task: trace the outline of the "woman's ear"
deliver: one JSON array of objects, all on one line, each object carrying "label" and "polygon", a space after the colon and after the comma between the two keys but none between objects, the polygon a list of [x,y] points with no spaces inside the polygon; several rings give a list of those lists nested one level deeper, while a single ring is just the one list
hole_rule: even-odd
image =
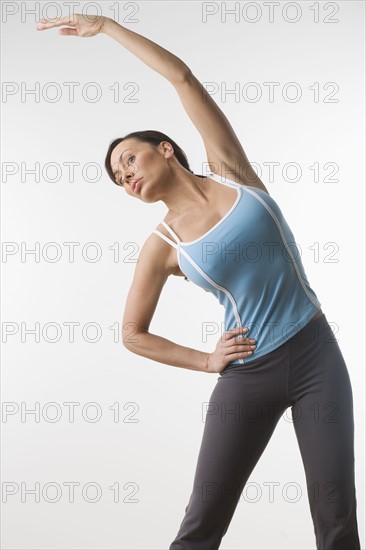
[{"label": "woman's ear", "polygon": [[164,153],[165,158],[171,158],[174,154],[174,149],[172,145],[168,142],[166,141],[164,141],[160,143],[159,147],[163,148],[162,149],[163,155]]}]

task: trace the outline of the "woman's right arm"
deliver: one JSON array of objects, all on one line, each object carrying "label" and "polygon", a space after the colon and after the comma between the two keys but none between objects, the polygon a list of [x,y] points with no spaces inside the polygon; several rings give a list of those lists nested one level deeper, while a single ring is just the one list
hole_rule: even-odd
[{"label": "woman's right arm", "polygon": [[[243,335],[243,326],[226,332],[219,340],[213,353],[204,352],[177,344],[163,337],[150,333],[149,328],[154,313],[163,287],[172,270],[169,264],[171,251],[161,239],[153,233],[145,242],[139,254],[132,283],[128,293],[122,324],[122,340],[125,347],[131,352],[161,363],[192,370],[210,373],[217,373],[222,371],[231,360],[248,357],[251,353],[251,340]],[[242,336],[241,340],[233,338],[240,335]],[[172,317],[178,313],[172,311]]]},{"label": "woman's right arm", "polygon": [[[122,340],[124,345],[129,351],[158,362],[178,367],[199,371],[207,371],[206,364],[207,353],[179,345],[167,339],[149,332],[149,327],[163,287],[171,271],[169,264],[170,251],[157,235],[152,234],[145,242],[140,252],[136,266],[132,283],[128,293],[122,324]],[[176,314],[173,310],[172,317]]]}]

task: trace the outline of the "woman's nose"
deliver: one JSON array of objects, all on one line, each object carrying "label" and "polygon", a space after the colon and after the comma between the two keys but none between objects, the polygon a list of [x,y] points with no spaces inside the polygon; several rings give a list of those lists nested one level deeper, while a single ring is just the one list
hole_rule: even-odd
[{"label": "woman's nose", "polygon": [[124,182],[127,183],[129,184],[127,185],[131,185],[131,179],[133,178],[133,174],[128,174],[130,175],[126,175],[124,178]]},{"label": "woman's nose", "polygon": [[132,188],[132,183],[134,179],[134,174],[132,173],[126,175],[123,180],[125,184],[126,184],[130,187],[128,188]]}]

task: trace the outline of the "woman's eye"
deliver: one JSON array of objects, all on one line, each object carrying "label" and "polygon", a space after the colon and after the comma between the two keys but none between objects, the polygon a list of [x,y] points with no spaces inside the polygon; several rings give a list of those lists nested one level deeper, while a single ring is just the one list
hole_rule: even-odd
[{"label": "woman's eye", "polygon": [[[127,161],[127,165],[129,163],[131,159],[135,159],[135,156],[133,155],[129,157],[128,157]],[[123,183],[123,178],[121,178],[118,180],[120,185],[123,186],[124,186]]]}]

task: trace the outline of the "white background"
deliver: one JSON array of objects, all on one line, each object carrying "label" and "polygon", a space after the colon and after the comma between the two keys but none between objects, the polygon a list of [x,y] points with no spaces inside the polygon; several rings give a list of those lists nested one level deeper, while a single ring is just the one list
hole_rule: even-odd
[{"label": "white background", "polygon": [[[167,549],[178,531],[190,494],[204,423],[204,407],[219,377],[161,364],[130,353],[118,339],[125,301],[141,245],[165,215],[166,205],[137,202],[109,180],[103,166],[109,141],[135,130],[156,129],[168,134],[185,150],[195,173],[202,173],[206,158],[202,139],[187,116],[172,85],[105,34],[90,38],[60,36],[55,28],[38,33],[34,14],[23,11],[37,8],[35,2],[4,2],[2,17],[2,81],[9,93],[2,98],[2,239],[11,254],[2,256],[2,406],[14,414],[2,417],[2,489],[15,491],[3,505],[3,549]],[[270,23],[267,3],[255,2],[249,11],[224,17],[224,8],[235,8],[235,2],[209,3],[218,12],[204,20],[202,2],[150,2],[120,3],[119,23],[153,40],[185,61],[202,82],[212,83],[220,90],[212,95],[231,122],[251,162],[260,170],[261,178],[281,208],[301,249],[306,273],[328,319],[338,328],[337,337],[349,370],[354,394],[356,483],[360,538],[364,542],[364,247],[364,2],[297,2],[285,12],[281,1]],[[225,549],[307,549],[316,547],[306,492],[305,476],[288,408],[252,474],[221,547]],[[149,330],[177,343],[204,351],[213,351],[220,334],[203,341],[201,328],[205,322],[222,323],[224,311],[211,295],[178,277],[169,277]],[[97,322],[102,333],[94,344],[82,337],[82,327]],[[81,169],[90,162],[99,165],[100,175],[95,182],[86,180]],[[298,101],[285,100],[281,92],[294,81],[302,94]],[[46,18],[67,14],[66,3],[51,3]],[[91,487],[84,498],[81,490],[92,481],[103,491],[97,503],[87,502],[97,494]],[[39,503],[31,493],[21,497],[21,483],[28,490],[40,486]],[[301,177],[294,183],[294,170],[285,171],[287,162],[301,166]],[[21,408],[34,409],[37,402],[41,412],[37,423],[33,414],[21,415]],[[241,91],[239,99],[219,92],[236,85]],[[263,95],[253,102],[254,88],[244,90],[248,82],[255,82]],[[95,248],[83,248],[90,242],[98,243],[103,256],[94,263]],[[95,88],[80,92],[93,81],[101,91],[100,101],[93,101]],[[98,3],[104,15],[114,17],[110,2]],[[70,101],[66,82],[77,82],[74,102]],[[119,82],[121,100],[115,103],[110,87]],[[75,421],[70,423],[67,402],[76,402]],[[103,416],[92,423],[96,409],[85,405],[96,401]],[[79,243],[71,263],[66,243]],[[66,323],[79,323],[71,343]],[[137,102],[126,101],[132,89],[128,83],[135,82]],[[276,82],[274,100],[270,102],[267,82]],[[52,482],[60,487],[59,501],[51,502],[57,491],[45,485]],[[71,504],[67,483],[78,483]],[[73,180],[65,163],[78,162]],[[266,483],[277,483],[272,503]],[[21,254],[21,247],[34,251],[38,245],[41,254]],[[271,180],[267,163],[279,163]],[[26,172],[39,163],[40,178]],[[25,329],[34,329],[39,322],[39,341]],[[57,403],[61,417],[52,423],[57,410],[46,403]],[[57,243],[60,259],[52,261],[56,250],[47,243]],[[331,181],[326,181],[333,171],[327,162],[339,166]],[[20,94],[40,86],[40,95]],[[110,487],[120,485],[119,503]],[[319,164],[319,181],[310,167]],[[119,406],[119,422],[113,422],[115,408]],[[59,170],[47,169],[47,163],[57,163]],[[59,100],[52,101],[56,88],[61,92]],[[93,340],[96,333],[91,327],[86,335]],[[318,86],[320,98],[316,101],[313,89]],[[89,180],[98,172],[89,169]]]}]

